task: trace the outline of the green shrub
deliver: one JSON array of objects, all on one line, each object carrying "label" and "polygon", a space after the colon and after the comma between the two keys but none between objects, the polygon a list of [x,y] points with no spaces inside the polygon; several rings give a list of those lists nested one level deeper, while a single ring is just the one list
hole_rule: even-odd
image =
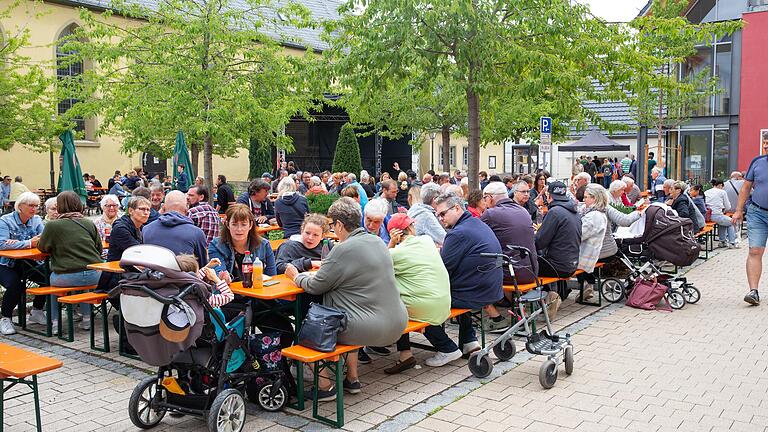
[{"label": "green shrub", "polygon": [[284,237],[284,231],[282,230],[273,230],[275,231],[271,231],[267,232],[267,236],[268,240],[276,240],[283,239]]},{"label": "green shrub", "polygon": [[310,212],[311,213],[316,213],[326,215],[331,205],[338,199],[339,199],[339,195],[335,194],[310,194],[306,196]]},{"label": "green shrub", "polygon": [[345,123],[342,128],[339,135],[335,151],[333,163],[333,172],[345,172],[359,174],[362,170],[362,166],[359,145],[353,127],[350,123]]},{"label": "green shrub", "polygon": [[250,143],[249,154],[249,181],[260,177],[265,172],[272,172],[271,147],[267,144],[261,144],[256,139],[252,139]]}]

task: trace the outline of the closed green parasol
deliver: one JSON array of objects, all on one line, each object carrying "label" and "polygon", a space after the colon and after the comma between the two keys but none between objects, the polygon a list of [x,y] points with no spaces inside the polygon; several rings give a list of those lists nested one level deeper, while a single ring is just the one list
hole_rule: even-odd
[{"label": "closed green parasol", "polygon": [[72,131],[68,130],[63,133],[59,137],[63,145],[60,156],[61,167],[58,185],[58,192],[70,190],[80,195],[83,202],[87,200],[87,193],[75,147]]},{"label": "closed green parasol", "polygon": [[186,192],[186,189],[194,183],[195,177],[194,168],[192,165],[185,139],[184,133],[182,131],[178,131],[176,139],[173,157],[173,165],[172,167],[174,188],[179,189],[178,184],[178,179],[179,175],[178,168],[179,165],[184,165],[187,178],[187,184],[183,191]]}]

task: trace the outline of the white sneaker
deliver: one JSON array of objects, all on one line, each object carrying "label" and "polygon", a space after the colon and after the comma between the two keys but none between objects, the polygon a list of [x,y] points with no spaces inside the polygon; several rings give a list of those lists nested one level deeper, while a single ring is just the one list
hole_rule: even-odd
[{"label": "white sneaker", "polygon": [[54,335],[58,335],[58,320],[52,320],[51,326],[52,328],[52,334]]},{"label": "white sneaker", "polygon": [[11,319],[9,318],[4,317],[0,319],[0,334],[5,335],[11,335],[16,333],[16,331]]},{"label": "white sneaker", "polygon": [[458,349],[453,352],[448,353],[438,352],[432,357],[428,358],[425,362],[426,365],[432,367],[439,367],[458,359],[462,357],[462,352]]},{"label": "white sneaker", "polygon": [[32,323],[43,325],[47,325],[46,315],[44,311],[39,309],[35,309],[33,308],[27,317],[27,322]]},{"label": "white sneaker", "polygon": [[738,249],[740,248],[740,244],[736,243],[731,243],[733,244],[729,244],[728,247],[730,249]]},{"label": "white sneaker", "polygon": [[79,324],[78,327],[82,330],[90,330],[91,326],[91,321],[90,316],[83,315],[82,320]]},{"label": "white sneaker", "polygon": [[466,355],[472,353],[481,349],[481,346],[479,342],[475,341],[464,344],[463,345],[462,350],[462,354]]}]

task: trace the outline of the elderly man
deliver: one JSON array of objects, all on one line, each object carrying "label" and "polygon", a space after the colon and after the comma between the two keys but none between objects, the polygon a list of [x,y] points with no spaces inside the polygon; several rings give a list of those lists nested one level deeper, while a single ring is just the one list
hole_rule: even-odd
[{"label": "elderly man", "polygon": [[301,175],[301,183],[299,186],[299,191],[302,195],[306,195],[307,193],[311,188],[311,181],[312,173],[308,171],[304,171]]},{"label": "elderly man", "polygon": [[162,206],[165,196],[165,192],[162,185],[154,185],[150,187],[150,201],[153,209],[158,212],[161,210]]},{"label": "elderly man", "polygon": [[250,183],[246,192],[241,193],[236,202],[248,205],[253,213],[257,223],[270,223],[275,217],[274,205],[268,198],[270,188],[270,184],[261,179],[255,179]]},{"label": "elderly man", "polygon": [[363,211],[363,227],[367,233],[375,235],[381,238],[385,244],[388,244],[390,240],[390,236],[386,229],[386,225],[389,220],[389,215],[387,212],[389,205],[384,199],[378,198],[370,201]]},{"label": "elderly man", "polygon": [[641,192],[639,188],[635,183],[634,179],[629,176],[624,176],[621,180],[625,182],[626,186],[625,191],[626,196],[630,203],[634,205],[641,197]]},{"label": "elderly man", "polygon": [[672,179],[667,179],[663,182],[662,186],[662,190],[664,195],[664,201],[661,202],[664,202],[670,198],[672,193],[672,189],[676,181]]},{"label": "elderly man", "polygon": [[188,211],[186,195],[180,191],[171,191],[166,196],[164,208],[166,212],[156,221],[144,226],[142,230],[144,243],[166,247],[176,254],[190,254],[195,255],[201,268],[205,266],[208,262],[207,246],[205,233],[201,229],[194,225],[193,221],[187,216]]},{"label": "elderly man", "polygon": [[415,225],[416,235],[426,235],[430,237],[438,247],[442,246],[445,236],[445,230],[437,219],[433,205],[435,200],[440,194],[440,189],[438,185],[434,183],[425,183],[421,190],[421,202],[413,203],[407,214],[415,220]]},{"label": "elderly man", "polygon": [[585,172],[581,172],[573,177],[573,180],[571,184],[571,188],[570,192],[579,202],[583,202],[583,196],[587,185],[591,183],[591,176]]},{"label": "elderly man", "polygon": [[397,183],[393,180],[389,179],[381,182],[381,189],[379,197],[387,202],[388,206],[387,211],[387,215],[390,215],[399,211],[399,205],[396,200],[398,190]]},{"label": "elderly man", "polygon": [[[534,202],[530,198],[530,193],[532,180],[529,176],[525,176],[524,179],[513,183],[509,197],[516,203],[522,207],[528,212],[531,222],[536,221],[538,213],[538,208]],[[530,178],[531,182],[526,181]]]},{"label": "elderly man", "polygon": [[204,186],[196,186],[189,189],[187,196],[187,201],[189,205],[189,209],[187,215],[193,221],[194,225],[201,229],[204,233],[206,237],[206,245],[209,245],[213,239],[219,236],[219,227],[221,224],[221,220],[217,211],[208,203],[209,197],[208,189]]},{"label": "elderly man", "polygon": [[[26,249],[36,247],[43,231],[43,223],[41,218],[36,214],[40,204],[39,196],[31,192],[24,192],[15,201],[15,211],[0,217],[0,250]],[[2,300],[2,305],[0,321],[0,334],[9,335],[16,333],[11,319],[13,311],[19,303],[25,289],[23,280],[30,277],[41,285],[45,284],[42,277],[34,278],[45,273],[45,265],[31,260],[17,260],[0,257],[0,283],[6,290]],[[33,302],[33,306],[28,321],[40,324],[46,324],[46,318],[43,310],[46,300],[46,296],[36,296]],[[39,271],[29,271],[35,268]]]},{"label": "elderly man", "polygon": [[460,185],[461,183],[462,178],[463,178],[461,170],[456,170],[453,177],[451,178],[450,182],[451,184]]},{"label": "elderly man", "polygon": [[[365,190],[362,186],[357,180],[357,176],[353,173],[349,173],[347,176],[347,184],[350,185],[355,186],[358,191],[360,198],[360,205],[363,211],[368,203],[368,199],[367,194]],[[396,196],[396,189],[395,194]]]},{"label": "elderly man", "polygon": [[5,203],[11,202],[10,201],[11,177],[6,175],[4,176],[0,185],[0,211],[1,213]]},{"label": "elderly man", "polygon": [[[503,272],[501,268],[492,268],[493,260],[479,256],[484,253],[500,254],[502,251],[499,242],[491,229],[479,219],[474,217],[462,207],[462,198],[452,194],[442,194],[434,201],[439,220],[448,229],[441,252],[441,256],[450,277],[451,299],[451,308],[480,309],[503,298]],[[423,334],[438,351],[436,355],[426,360],[426,365],[434,367],[441,366],[480,349],[480,345],[477,341],[470,317],[466,314],[457,317],[459,325],[459,346],[447,336],[442,326],[428,326]],[[484,272],[477,269],[483,268]]]},{"label": "elderly man", "polygon": [[450,174],[446,173],[441,173],[438,178],[437,183],[441,186],[445,184],[450,184],[451,182]]},{"label": "elderly man", "polygon": [[425,185],[432,182],[433,180],[433,178],[431,174],[428,173],[423,176],[422,181],[423,185]]},{"label": "elderly man", "polygon": [[[539,276],[564,278],[570,276],[576,271],[579,259],[581,239],[581,219],[578,213],[575,202],[567,197],[565,185],[558,180],[549,184],[547,197],[548,201],[548,211],[541,226],[535,236],[535,242],[539,257]],[[568,293],[564,293],[560,296],[565,298]]]},{"label": "elderly man", "polygon": [[16,176],[13,183],[10,188],[9,201],[14,202],[19,198],[21,194],[27,192],[31,191],[22,183],[22,176]]},{"label": "elderly man", "polygon": [[[662,171],[659,167],[654,166],[651,170],[650,176],[651,182],[651,193],[655,198],[656,201],[660,202],[664,202],[666,198],[666,193],[664,190],[664,184],[667,179],[663,176]],[[650,160],[649,163],[650,166]]]},{"label": "elderly man", "polygon": [[731,212],[735,211],[738,201],[738,197],[742,187],[745,183],[743,175],[740,171],[735,171],[731,173],[729,180],[724,183],[724,190],[725,190],[730,204],[730,208],[725,210]]}]

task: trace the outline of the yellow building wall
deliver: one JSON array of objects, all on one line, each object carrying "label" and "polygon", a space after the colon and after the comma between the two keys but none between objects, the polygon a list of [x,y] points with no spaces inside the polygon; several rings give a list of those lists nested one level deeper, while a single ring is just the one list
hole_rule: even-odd
[{"label": "yellow building wall", "polygon": [[[500,144],[491,144],[480,148],[479,170],[490,173],[502,173],[504,160],[504,147]],[[451,166],[451,172],[459,169],[466,172],[467,167],[463,162],[463,149],[468,147],[468,139],[463,136],[452,134],[450,141],[450,146],[455,148],[455,155],[454,162]],[[419,162],[419,171],[422,175],[432,168],[432,140],[427,136],[421,147]],[[438,173],[442,172],[442,162],[440,159],[440,149],[442,145],[442,136],[438,133],[435,138],[434,143],[434,171]],[[489,164],[491,157],[495,157],[495,168],[491,168]]]},{"label": "yellow building wall", "polygon": [[[30,29],[28,46],[20,50],[20,54],[29,57],[32,61],[41,63],[50,62],[55,59],[55,42],[64,29],[73,24],[81,25],[78,9],[72,7],[50,3],[42,3],[23,0],[20,5],[12,10],[10,18],[0,19],[0,29],[4,32],[16,32],[20,26]],[[86,136],[91,140],[76,142],[77,153],[83,173],[93,174],[105,185],[116,169],[124,173],[137,166],[141,166],[141,153],[128,155],[121,152],[122,138],[115,136]],[[13,176],[22,175],[24,184],[31,188],[50,188],[49,152],[37,153],[19,146],[15,146],[8,151],[0,151],[0,174]],[[248,149],[241,149],[235,158],[224,158],[215,156],[213,161],[214,175],[225,174],[230,181],[247,180],[248,170]],[[88,120],[87,135],[98,126],[99,118]],[[58,153],[54,153],[54,179],[58,179],[59,172]],[[0,10],[5,10],[12,4],[13,0],[0,0]],[[118,17],[112,17],[111,20],[124,24],[137,23]],[[304,51],[286,48],[285,53],[299,56]],[[203,159],[201,153],[198,168],[202,172]],[[50,141],[60,145],[57,137],[52,137]],[[52,65],[49,73],[54,74]]]}]

